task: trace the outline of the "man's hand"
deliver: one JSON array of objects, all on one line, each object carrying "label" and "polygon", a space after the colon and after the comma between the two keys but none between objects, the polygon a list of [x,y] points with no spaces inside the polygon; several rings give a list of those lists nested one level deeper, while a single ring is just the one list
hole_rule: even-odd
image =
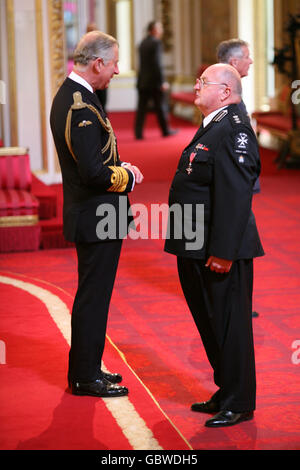
[{"label": "man's hand", "polygon": [[214,271],[220,273],[228,273],[230,270],[232,265],[232,261],[227,260],[219,258],[212,256],[210,256],[205,265],[205,266],[210,268],[211,271]]},{"label": "man's hand", "polygon": [[123,166],[128,169],[134,174],[135,178],[135,182],[138,184],[142,183],[142,182],[144,178],[143,174],[141,172],[137,167],[132,165],[128,163],[127,163],[123,165]]}]

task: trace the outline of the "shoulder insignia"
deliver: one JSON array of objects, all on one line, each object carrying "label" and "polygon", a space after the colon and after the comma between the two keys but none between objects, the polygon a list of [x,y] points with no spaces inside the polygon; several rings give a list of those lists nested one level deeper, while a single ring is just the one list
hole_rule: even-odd
[{"label": "shoulder insignia", "polygon": [[232,117],[235,124],[241,124],[242,122],[239,115],[237,114],[233,114]]},{"label": "shoulder insignia", "polygon": [[74,101],[72,106],[72,109],[82,109],[88,106],[87,105],[87,104],[83,102],[83,101],[82,97],[81,92],[77,91],[73,94],[73,99]]},{"label": "shoulder insignia", "polygon": [[236,136],[236,140],[235,142],[238,149],[245,150],[248,148],[249,138],[247,134],[242,132]]},{"label": "shoulder insignia", "polygon": [[215,122],[219,122],[228,114],[228,110],[227,109],[223,109],[225,110],[222,110],[214,117],[212,121]]},{"label": "shoulder insignia", "polygon": [[86,127],[93,124],[92,123],[91,121],[90,121],[84,120],[78,124],[78,127]]},{"label": "shoulder insignia", "polygon": [[[70,108],[67,115],[65,131],[65,139],[70,152],[76,162],[76,157],[73,151],[71,144],[71,127],[72,111],[87,108],[94,113],[97,117],[101,125],[105,130],[108,134],[108,139],[106,145],[101,149],[103,153],[109,150],[109,155],[107,159],[103,162],[104,165],[109,162],[113,158],[114,165],[117,160],[117,150],[116,141],[112,127],[110,122],[107,117],[104,119],[96,108],[90,104],[83,102],[81,91],[76,91],[73,95],[73,103]],[[91,121],[84,120],[78,124],[78,127],[85,127],[89,125],[93,125]]]}]

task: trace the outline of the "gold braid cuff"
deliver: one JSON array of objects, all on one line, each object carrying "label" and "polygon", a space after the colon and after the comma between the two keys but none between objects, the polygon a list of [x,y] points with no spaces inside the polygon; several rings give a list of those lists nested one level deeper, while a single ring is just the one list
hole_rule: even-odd
[{"label": "gold braid cuff", "polygon": [[112,172],[111,179],[112,186],[107,190],[110,192],[124,192],[126,189],[129,180],[129,176],[127,171],[123,168],[119,166],[109,166],[109,168]]},{"label": "gold braid cuff", "polygon": [[86,108],[90,109],[97,117],[101,125],[109,135],[108,140],[106,144],[101,150],[103,153],[110,149],[109,157],[102,163],[105,164],[107,163],[113,158],[114,165],[117,160],[117,152],[116,141],[114,133],[110,122],[107,117],[106,120],[104,120],[97,109],[93,106],[87,103],[83,102],[81,93],[78,91],[73,94],[74,101],[68,112],[66,121],[65,134],[65,139],[69,150],[75,161],[77,161],[76,157],[73,151],[71,143],[71,126],[72,114],[73,110],[78,110]]}]

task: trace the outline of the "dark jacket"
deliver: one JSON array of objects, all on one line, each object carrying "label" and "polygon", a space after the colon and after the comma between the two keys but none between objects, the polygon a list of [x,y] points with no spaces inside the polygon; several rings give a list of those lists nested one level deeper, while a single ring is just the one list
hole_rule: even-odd
[{"label": "dark jacket", "polygon": [[[180,159],[169,193],[169,206],[179,205],[186,216],[192,224],[192,230],[200,237],[199,231],[203,231],[203,244],[195,249],[191,248],[187,249],[186,243],[192,242],[186,237],[183,225],[184,217],[180,217],[180,211],[175,212],[175,217],[170,210],[169,223],[169,230],[165,245],[165,251],[179,256],[206,259],[211,255],[229,260],[248,259],[259,256],[264,254],[258,233],[254,216],[251,209],[253,190],[253,186],[260,172],[260,160],[257,140],[249,121],[238,105],[231,105],[222,111],[204,128],[199,129],[190,143],[184,150]],[[204,206],[204,224],[196,213],[197,203]],[[176,239],[181,222],[183,237]],[[189,160],[195,156],[191,164],[192,172],[188,174]],[[191,216],[188,211],[186,204],[192,208]]]},{"label": "dark jacket", "polygon": [[[93,242],[100,241],[96,229],[101,217],[95,213],[100,205],[109,204],[115,212],[116,229],[117,239],[119,233],[120,197],[123,196],[122,203],[122,215],[125,215],[125,225],[131,220],[126,218],[127,212],[124,208],[124,200],[129,208],[127,193],[132,189],[133,177],[131,172],[121,167],[121,163],[116,146],[113,153],[113,134],[108,132],[106,124],[102,126],[101,121],[106,123],[106,117],[96,95],[88,90],[83,86],[67,78],[58,91],[53,101],[50,118],[51,128],[62,172],[64,202],[63,209],[63,225],[65,238],[70,241],[85,242]],[[79,92],[83,103],[72,109],[75,92]],[[102,219],[106,216],[103,211]]]},{"label": "dark jacket", "polygon": [[149,35],[141,42],[139,49],[139,69],[137,85],[138,89],[142,89],[146,90],[153,89],[160,89],[164,81],[162,62],[162,45],[161,40]]}]

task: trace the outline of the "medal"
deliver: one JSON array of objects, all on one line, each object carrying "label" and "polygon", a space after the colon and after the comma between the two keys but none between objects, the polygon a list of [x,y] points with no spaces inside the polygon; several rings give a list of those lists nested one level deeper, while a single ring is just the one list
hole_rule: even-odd
[{"label": "medal", "polygon": [[194,153],[193,151],[190,155],[189,159],[190,161],[189,160],[189,165],[186,169],[186,170],[189,176],[193,170],[192,167],[192,163],[196,155],[195,151]]}]

